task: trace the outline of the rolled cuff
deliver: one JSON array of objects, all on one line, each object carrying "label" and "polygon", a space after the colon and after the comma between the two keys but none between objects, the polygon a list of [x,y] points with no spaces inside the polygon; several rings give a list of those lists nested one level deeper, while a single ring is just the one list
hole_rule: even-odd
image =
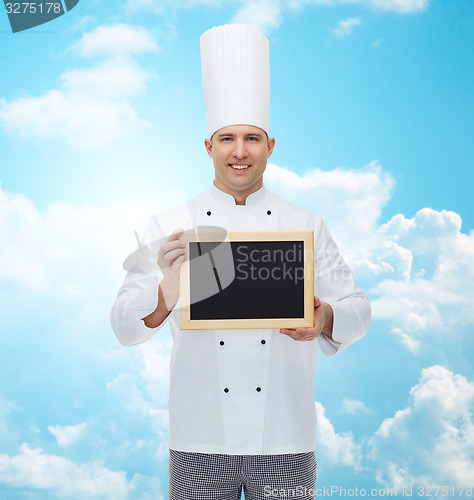
[{"label": "rolled cuff", "polygon": [[159,325],[154,328],[150,328],[145,325],[143,318],[149,315],[157,308],[158,302],[158,292],[160,279],[156,278],[152,283],[142,290],[124,293],[118,297],[112,309],[110,319],[112,328],[116,336],[122,345],[129,346],[144,342],[152,337],[166,322],[169,316]]},{"label": "rolled cuff", "polygon": [[339,301],[328,302],[333,310],[333,328],[332,339],[324,335],[318,336],[319,345],[323,353],[329,357],[340,352],[366,334],[369,328],[371,315],[371,310],[369,302],[365,294],[362,291],[359,296]]}]

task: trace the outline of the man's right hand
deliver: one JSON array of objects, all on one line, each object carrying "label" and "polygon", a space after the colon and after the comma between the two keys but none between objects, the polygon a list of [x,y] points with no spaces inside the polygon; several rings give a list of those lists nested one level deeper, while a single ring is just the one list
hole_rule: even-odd
[{"label": "man's right hand", "polygon": [[185,249],[185,243],[179,240],[180,237],[183,233],[183,229],[179,228],[173,232],[159,250],[158,257],[158,264],[164,276],[160,284],[165,302],[169,312],[174,307],[179,297],[179,277],[181,265],[185,260],[186,256]]},{"label": "man's right hand", "polygon": [[185,243],[178,240],[184,231],[181,227],[173,232],[159,250],[157,263],[163,274],[163,278],[160,283],[158,293],[158,305],[155,311],[143,319],[147,327],[154,328],[160,325],[166,318],[177,302],[179,297],[179,277],[181,265],[185,260],[186,256]]}]

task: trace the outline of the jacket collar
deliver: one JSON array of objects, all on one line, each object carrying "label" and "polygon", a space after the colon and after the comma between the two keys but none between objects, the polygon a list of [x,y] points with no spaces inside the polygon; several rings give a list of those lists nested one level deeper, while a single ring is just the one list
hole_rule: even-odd
[{"label": "jacket collar", "polygon": [[[216,201],[223,204],[230,205],[236,205],[235,200],[233,196],[218,189],[213,183],[210,190],[211,197]],[[259,190],[249,195],[246,200],[246,205],[257,205],[263,203],[267,195],[267,191],[264,185]]]}]

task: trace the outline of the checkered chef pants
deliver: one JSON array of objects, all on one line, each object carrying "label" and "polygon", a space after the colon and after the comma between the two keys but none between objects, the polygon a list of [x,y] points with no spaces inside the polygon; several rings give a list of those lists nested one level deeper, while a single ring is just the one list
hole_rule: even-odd
[{"label": "checkered chef pants", "polygon": [[278,500],[282,498],[314,499],[315,494],[316,470],[315,452],[277,455],[234,455],[193,453],[170,450],[169,475],[169,500],[240,500],[243,488],[246,500]]}]

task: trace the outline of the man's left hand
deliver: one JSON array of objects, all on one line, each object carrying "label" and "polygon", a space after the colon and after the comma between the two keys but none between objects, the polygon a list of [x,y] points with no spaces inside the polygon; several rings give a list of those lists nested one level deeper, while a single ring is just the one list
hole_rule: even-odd
[{"label": "man's left hand", "polygon": [[314,320],[315,326],[311,328],[280,329],[280,333],[287,335],[293,339],[299,341],[310,341],[315,339],[322,333],[332,339],[333,319],[333,312],[332,308],[328,303],[320,302],[319,298],[315,296],[314,299]]}]

